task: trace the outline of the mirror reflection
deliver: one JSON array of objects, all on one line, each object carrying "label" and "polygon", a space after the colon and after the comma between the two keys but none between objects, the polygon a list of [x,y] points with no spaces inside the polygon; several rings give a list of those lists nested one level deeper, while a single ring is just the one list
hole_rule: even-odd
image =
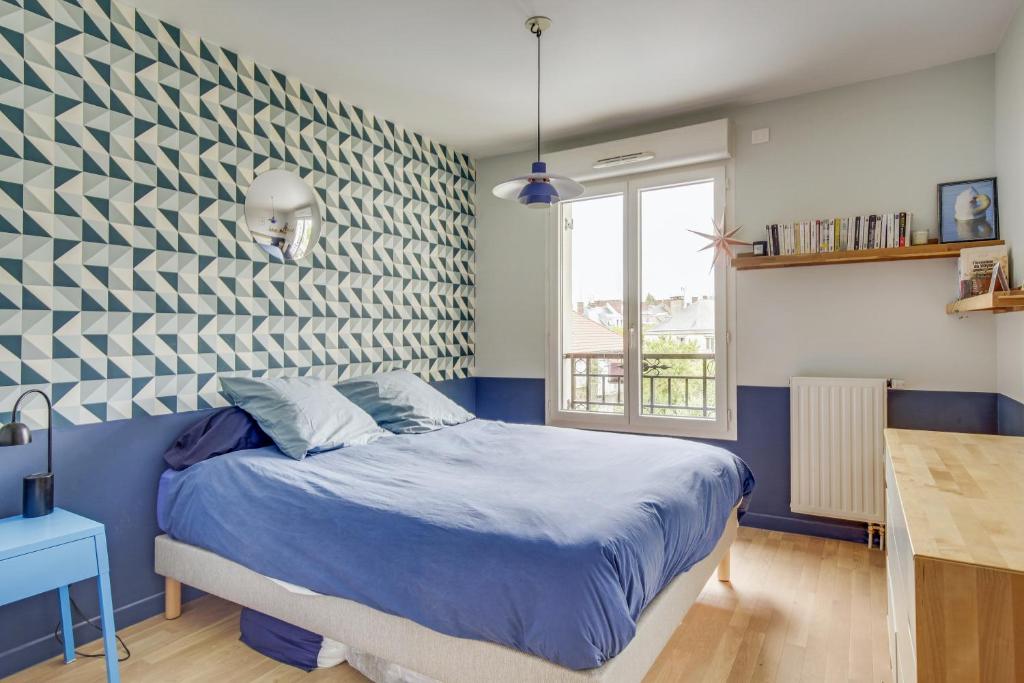
[{"label": "mirror reflection", "polygon": [[245,224],[255,243],[273,258],[282,261],[298,261],[308,254],[317,243],[321,230],[321,214],[319,202],[312,188],[295,173],[287,170],[275,170],[263,173],[254,180],[246,195],[244,209]]}]

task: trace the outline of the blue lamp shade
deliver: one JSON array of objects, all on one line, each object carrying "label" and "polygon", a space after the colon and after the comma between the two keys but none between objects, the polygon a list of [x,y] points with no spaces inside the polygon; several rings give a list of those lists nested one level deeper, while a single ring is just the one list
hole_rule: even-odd
[{"label": "blue lamp shade", "polygon": [[579,196],[583,193],[585,187],[570,178],[548,174],[545,161],[533,162],[531,174],[513,179],[499,184],[493,188],[493,194],[501,199],[514,200],[529,208],[547,208],[555,205],[560,201],[570,200]]},{"label": "blue lamp shade", "polygon": [[558,193],[554,186],[547,180],[530,181],[522,189],[517,196],[519,203],[531,208],[546,208],[552,205],[557,204],[560,198]]}]

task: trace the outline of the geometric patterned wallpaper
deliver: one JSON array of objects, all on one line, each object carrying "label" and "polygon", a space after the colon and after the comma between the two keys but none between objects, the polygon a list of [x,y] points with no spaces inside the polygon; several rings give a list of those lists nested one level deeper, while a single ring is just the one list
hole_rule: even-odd
[{"label": "geometric patterned wallpaper", "polygon": [[[78,424],[224,405],[217,376],[313,374],[331,380],[403,366],[430,380],[467,376],[473,367],[475,170],[470,158],[122,4],[101,0],[25,0],[20,4],[0,3],[0,410],[7,412],[22,389],[35,386],[53,393],[56,422]],[[274,262],[248,238],[243,219],[244,193],[257,174],[274,169],[295,170],[318,194],[325,220],[319,245],[299,264]],[[43,403],[37,398],[24,416],[39,425]]]}]

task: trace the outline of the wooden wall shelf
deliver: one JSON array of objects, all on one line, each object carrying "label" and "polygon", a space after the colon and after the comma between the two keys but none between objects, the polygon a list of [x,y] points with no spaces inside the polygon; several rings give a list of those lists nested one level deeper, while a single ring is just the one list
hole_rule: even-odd
[{"label": "wooden wall shelf", "polygon": [[1024,310],[1024,290],[1011,290],[984,294],[963,299],[947,304],[946,309],[947,314],[958,314],[983,311],[989,311],[996,313]]},{"label": "wooden wall shelf", "polygon": [[776,256],[755,256],[748,254],[740,254],[733,258],[732,265],[738,270],[748,270],[827,265],[854,263],[928,259],[957,257],[963,248],[994,246],[1005,244],[1003,240],[986,240],[980,241],[945,244],[930,244],[897,248],[842,251],[825,253]]}]

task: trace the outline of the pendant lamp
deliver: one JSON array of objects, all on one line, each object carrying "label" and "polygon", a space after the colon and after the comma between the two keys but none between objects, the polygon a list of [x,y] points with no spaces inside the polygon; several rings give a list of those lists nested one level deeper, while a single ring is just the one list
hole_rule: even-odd
[{"label": "pendant lamp", "polygon": [[547,208],[555,205],[560,201],[572,199],[581,195],[584,190],[583,186],[570,178],[549,173],[545,162],[541,161],[540,104],[540,84],[541,66],[540,41],[542,33],[551,27],[551,19],[541,16],[535,16],[527,20],[526,27],[537,39],[537,159],[532,165],[532,172],[528,175],[522,176],[500,183],[493,188],[493,194],[501,199],[515,200],[529,208]]}]

